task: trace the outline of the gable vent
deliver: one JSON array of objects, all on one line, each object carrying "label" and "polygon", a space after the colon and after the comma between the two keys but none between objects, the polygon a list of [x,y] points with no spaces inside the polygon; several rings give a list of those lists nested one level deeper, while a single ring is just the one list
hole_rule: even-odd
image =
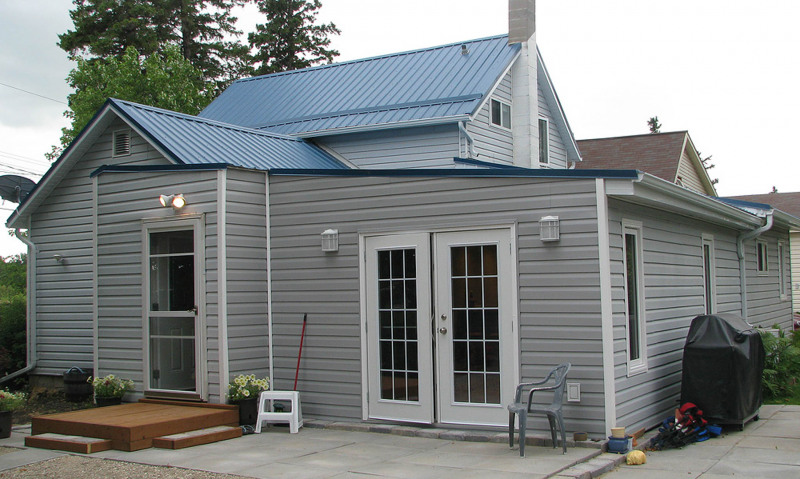
[{"label": "gable vent", "polygon": [[120,130],[113,133],[113,144],[112,148],[113,152],[113,156],[125,156],[130,154],[131,139],[129,130]]}]

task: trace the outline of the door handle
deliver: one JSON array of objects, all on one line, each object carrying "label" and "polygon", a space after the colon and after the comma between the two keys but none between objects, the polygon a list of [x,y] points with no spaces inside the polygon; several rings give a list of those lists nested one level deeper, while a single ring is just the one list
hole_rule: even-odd
[{"label": "door handle", "polygon": [[192,309],[187,310],[187,312],[190,312],[195,314],[195,316],[198,312],[198,307],[196,305],[191,308]]},{"label": "door handle", "polygon": [[440,327],[438,330],[440,334],[446,334],[447,332],[447,328],[445,327]]}]

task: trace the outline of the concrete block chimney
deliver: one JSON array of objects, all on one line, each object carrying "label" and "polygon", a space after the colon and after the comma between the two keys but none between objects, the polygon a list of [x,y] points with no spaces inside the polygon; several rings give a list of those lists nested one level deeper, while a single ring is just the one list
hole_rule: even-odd
[{"label": "concrete block chimney", "polygon": [[520,43],[521,47],[520,55],[511,69],[512,81],[512,115],[513,161],[515,166],[531,168],[539,168],[539,141],[538,122],[539,116],[538,101],[537,64],[537,55],[535,29],[535,0],[509,0],[509,44]]}]

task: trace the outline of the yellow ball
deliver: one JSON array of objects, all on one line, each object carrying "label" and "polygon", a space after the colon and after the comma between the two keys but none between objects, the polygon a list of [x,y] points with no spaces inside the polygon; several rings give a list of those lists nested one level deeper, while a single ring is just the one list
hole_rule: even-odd
[{"label": "yellow ball", "polygon": [[629,452],[626,458],[627,465],[640,465],[646,463],[646,456],[644,452],[638,450],[634,450]]}]

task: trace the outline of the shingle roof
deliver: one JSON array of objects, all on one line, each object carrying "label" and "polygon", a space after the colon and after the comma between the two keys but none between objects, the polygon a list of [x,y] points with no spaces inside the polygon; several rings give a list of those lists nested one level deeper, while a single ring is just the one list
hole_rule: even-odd
[{"label": "shingle roof", "polygon": [[800,192],[791,192],[787,193],[773,193],[750,195],[736,196],[728,197],[731,199],[765,204],[794,216],[800,218]]},{"label": "shingle roof", "polygon": [[346,169],[346,166],[319,148],[301,139],[236,126],[121,100],[110,99],[109,103],[141,129],[176,161],[185,164],[206,164],[221,163],[248,168],[266,170],[278,168]]},{"label": "shingle roof", "polygon": [[[465,117],[475,112],[484,97],[509,66],[520,50],[519,44],[509,46],[505,35],[418,50],[239,80],[234,82],[198,116],[252,128],[265,129],[279,133],[312,135],[330,133],[345,129],[386,124],[398,124],[456,117]],[[470,52],[462,55],[462,44]]]},{"label": "shingle roof", "polygon": [[577,141],[583,161],[575,166],[580,169],[590,168],[611,169],[637,169],[671,182],[675,181],[687,133],[686,131],[674,132],[609,138],[580,140]]}]

